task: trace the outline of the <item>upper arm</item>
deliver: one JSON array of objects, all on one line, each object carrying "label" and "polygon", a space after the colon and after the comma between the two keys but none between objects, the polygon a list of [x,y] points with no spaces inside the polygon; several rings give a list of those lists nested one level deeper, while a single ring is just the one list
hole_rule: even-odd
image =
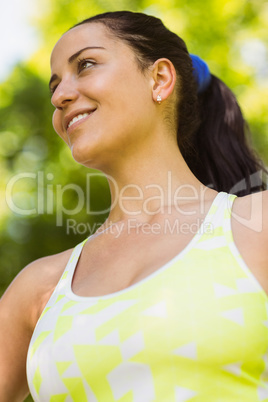
[{"label": "upper arm", "polygon": [[27,352],[31,336],[30,321],[25,313],[26,311],[30,313],[27,300],[21,289],[26,285],[25,294],[29,290],[22,277],[16,278],[3,296],[0,301],[0,320],[1,324],[0,333],[0,400],[4,402],[13,401],[22,401],[24,397],[28,394],[28,390],[26,376],[26,360]]},{"label": "upper arm", "polygon": [[0,300],[0,402],[10,402],[23,401],[29,392],[27,383],[26,372],[26,361],[27,353],[32,334],[37,321],[45,305],[53,291],[62,273],[70,255],[70,249],[66,252],[53,256],[43,258],[34,262],[21,271],[8,288]]}]

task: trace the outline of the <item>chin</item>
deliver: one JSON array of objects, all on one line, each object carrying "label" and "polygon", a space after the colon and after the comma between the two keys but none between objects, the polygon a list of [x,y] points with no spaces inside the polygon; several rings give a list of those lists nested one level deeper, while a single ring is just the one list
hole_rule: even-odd
[{"label": "chin", "polygon": [[79,147],[78,144],[73,144],[71,147],[71,151],[73,159],[78,163],[81,165],[94,169],[98,169],[97,164],[96,152],[94,152],[92,147],[87,147],[80,145]]},{"label": "chin", "polygon": [[71,149],[72,156],[74,160],[78,163],[82,165],[87,165],[90,161],[91,159],[89,154],[83,150],[77,150],[76,147],[72,146]]},{"label": "chin", "polygon": [[114,147],[108,146],[111,144],[106,144],[104,140],[101,141],[98,137],[94,142],[94,137],[89,139],[80,137],[81,138],[76,138],[70,145],[70,147],[73,159],[78,163],[89,168],[100,170],[104,172],[110,169],[114,162],[116,157],[117,152],[114,152]]}]

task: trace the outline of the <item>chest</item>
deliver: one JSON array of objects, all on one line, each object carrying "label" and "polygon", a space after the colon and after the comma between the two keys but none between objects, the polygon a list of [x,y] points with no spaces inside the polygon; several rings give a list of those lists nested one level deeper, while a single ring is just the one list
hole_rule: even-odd
[{"label": "chest", "polygon": [[[197,219],[190,216],[182,225],[180,219],[167,220],[158,226],[148,226],[131,229],[125,232],[115,231],[109,235],[105,234],[87,242],[77,265],[73,279],[72,286],[74,293],[83,296],[96,296],[110,294],[129,287],[152,274],[175,257],[191,248],[203,238],[205,245],[206,235],[214,237],[214,231],[210,232],[210,226],[200,224],[200,217]],[[232,253],[241,259],[240,254],[247,265],[247,269],[259,283],[268,295],[267,261],[262,258],[263,253],[259,252],[260,244],[254,236],[233,224],[233,231],[234,241],[230,247],[234,250],[226,249],[226,253]],[[222,231],[220,245],[230,241]],[[210,246],[205,246],[204,253],[210,254]],[[250,242],[251,247],[247,247]],[[213,241],[217,241],[216,237]]]},{"label": "chest", "polygon": [[177,226],[172,232],[166,232],[157,234],[136,232],[122,237],[114,238],[101,239],[88,244],[77,265],[72,284],[72,288],[75,294],[82,296],[96,296],[110,294],[129,287],[152,274],[164,265],[170,261],[187,247],[195,236],[189,232],[185,234],[180,234]]},{"label": "chest", "polygon": [[209,258],[202,258],[202,251],[192,251],[161,268],[157,273],[126,289],[105,297],[74,297],[64,279],[51,299],[43,316],[39,322],[30,345],[28,363],[28,377],[33,395],[37,392],[41,401],[49,400],[54,395],[62,394],[71,395],[74,400],[81,400],[82,391],[85,400],[117,400],[131,394],[135,400],[142,400],[145,394],[148,401],[176,400],[176,390],[191,389],[206,401],[214,401],[216,394],[229,401],[238,400],[237,389],[241,393],[245,384],[245,401],[257,401],[256,388],[260,377],[265,367],[264,355],[267,350],[268,331],[265,323],[268,318],[263,295],[231,259],[222,258],[218,253],[211,252]]}]

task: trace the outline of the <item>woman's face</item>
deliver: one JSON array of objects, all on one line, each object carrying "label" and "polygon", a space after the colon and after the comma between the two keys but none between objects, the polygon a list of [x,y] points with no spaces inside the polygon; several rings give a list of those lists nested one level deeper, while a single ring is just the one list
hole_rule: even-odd
[{"label": "woman's face", "polygon": [[152,94],[153,81],[149,73],[145,74],[139,70],[134,53],[128,45],[110,35],[101,23],[91,23],[76,27],[64,34],[54,47],[51,58],[51,79],[50,86],[53,93],[52,102],[55,107],[53,118],[53,125],[55,130],[59,135],[71,148],[74,159],[84,165],[96,168],[100,168],[111,162],[115,163],[123,157],[136,151],[139,144],[145,141],[147,133],[151,131],[154,123],[153,109],[154,105]]}]

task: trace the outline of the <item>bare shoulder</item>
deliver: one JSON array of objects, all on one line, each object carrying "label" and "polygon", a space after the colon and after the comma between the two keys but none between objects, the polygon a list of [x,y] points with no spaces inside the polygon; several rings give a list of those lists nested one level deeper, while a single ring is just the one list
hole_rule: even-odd
[{"label": "bare shoulder", "polygon": [[2,306],[7,306],[7,310],[9,310],[14,306],[20,306],[23,311],[27,312],[29,322],[28,324],[33,328],[57,284],[62,274],[71,255],[73,249],[70,249],[54,255],[43,257],[27,265],[14,279],[0,300]]},{"label": "bare shoulder", "polygon": [[267,247],[268,235],[268,191],[265,191],[241,197],[236,198],[232,210],[232,217],[231,222],[234,241],[242,257],[247,265],[268,295],[268,251]]},{"label": "bare shoulder", "polygon": [[235,225],[242,225],[244,229],[248,232],[252,231],[252,235],[256,235],[260,237],[268,236],[268,191],[264,191],[241,197],[237,197],[235,200],[232,211],[232,218]]}]

